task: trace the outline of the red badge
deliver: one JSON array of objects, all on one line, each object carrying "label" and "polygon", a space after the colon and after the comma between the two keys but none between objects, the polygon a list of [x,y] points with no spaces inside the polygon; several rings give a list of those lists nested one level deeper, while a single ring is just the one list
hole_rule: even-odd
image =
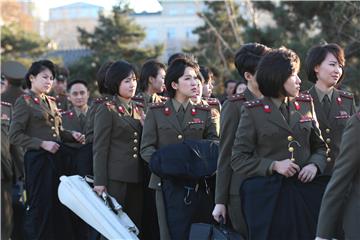
[{"label": "red badge", "polygon": [[169,107],[165,107],[164,110],[165,115],[169,116],[171,113],[170,108]]},{"label": "red badge", "polygon": [[337,99],[336,100],[338,105],[341,105],[342,103],[342,101],[341,97],[337,97]]},{"label": "red badge", "polygon": [[263,110],[264,108],[264,112],[269,113],[271,112],[271,109],[269,105],[264,105]]},{"label": "red badge", "polygon": [[72,118],[74,114],[71,110],[69,113],[69,117],[71,117]]},{"label": "red badge", "polygon": [[295,101],[294,104],[296,110],[299,111],[300,109],[300,104],[299,103]]},{"label": "red badge", "polygon": [[194,118],[193,121],[195,123],[201,123],[201,119],[199,118]]},{"label": "red badge", "polygon": [[118,108],[118,112],[124,114],[125,112],[125,110],[123,106],[119,106]]},{"label": "red badge", "polygon": [[36,104],[39,104],[40,102],[39,98],[35,97],[33,99]]},{"label": "red badge", "polygon": [[196,110],[197,109],[193,108],[191,110],[191,115],[194,116],[197,114]]}]

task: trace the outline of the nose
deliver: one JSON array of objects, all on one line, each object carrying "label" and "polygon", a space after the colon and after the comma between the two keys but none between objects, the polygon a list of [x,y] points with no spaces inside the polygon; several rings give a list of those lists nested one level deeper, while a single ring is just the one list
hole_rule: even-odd
[{"label": "nose", "polygon": [[299,84],[301,84],[302,81],[301,80],[297,74],[297,81],[295,81]]}]

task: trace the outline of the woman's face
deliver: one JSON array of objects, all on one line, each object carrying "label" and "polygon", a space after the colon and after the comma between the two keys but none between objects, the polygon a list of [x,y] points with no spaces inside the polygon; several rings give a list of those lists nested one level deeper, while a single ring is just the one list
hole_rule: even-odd
[{"label": "woman's face", "polygon": [[335,86],[341,77],[343,73],[343,69],[342,67],[334,55],[330,53],[329,52],[323,62],[319,65],[316,66],[314,70],[316,74],[318,81],[319,81],[326,86],[329,87]]},{"label": "woman's face", "polygon": [[202,91],[203,91],[202,95],[206,98],[212,97],[211,96],[214,85],[213,87],[213,80],[211,77],[208,82],[209,83],[204,83],[202,86]]},{"label": "woman's face", "polygon": [[197,75],[195,71],[192,67],[186,67],[184,71],[184,74],[178,79],[178,83],[174,82],[172,82],[172,86],[176,91],[176,95],[182,96],[187,98],[191,98],[197,95],[198,89],[197,84],[198,86],[198,80]]},{"label": "woman's face", "polygon": [[191,98],[191,100],[195,103],[200,103],[202,96],[203,86],[201,81],[200,80],[199,78],[197,81],[197,86],[196,84],[197,90],[196,95]]},{"label": "woman's face", "polygon": [[244,92],[246,90],[247,86],[246,84],[242,83],[238,85],[236,89],[236,94],[240,94]]},{"label": "woman's face", "polygon": [[165,89],[164,78],[165,80],[165,70],[161,68],[162,69],[159,69],[156,77],[155,78],[151,77],[150,82],[151,85],[153,89],[156,93],[162,93]]},{"label": "woman's face", "polygon": [[40,94],[47,93],[50,91],[54,81],[54,78],[52,72],[48,69],[46,68],[36,75],[37,76],[30,75],[31,86],[31,90],[37,94]]},{"label": "woman's face", "polygon": [[298,73],[293,73],[286,81],[284,84],[284,88],[286,92],[287,96],[294,97],[298,96],[300,91],[300,87],[301,81],[297,74]]},{"label": "woman's face", "polygon": [[119,86],[119,92],[118,92],[120,96],[126,99],[128,99],[132,98],[135,94],[136,89],[137,85],[137,82],[135,74],[132,72],[128,77],[122,80]]}]

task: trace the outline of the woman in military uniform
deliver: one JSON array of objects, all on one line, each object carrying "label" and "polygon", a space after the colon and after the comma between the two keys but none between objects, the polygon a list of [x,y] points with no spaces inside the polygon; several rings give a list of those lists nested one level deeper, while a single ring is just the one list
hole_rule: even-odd
[{"label": "woman in military uniform", "polygon": [[84,142],[85,138],[81,133],[67,131],[62,128],[62,124],[61,117],[56,106],[55,98],[45,95],[51,90],[55,75],[55,68],[52,62],[47,60],[42,60],[33,63],[27,73],[25,79],[30,91],[17,100],[14,107],[13,119],[10,128],[10,140],[12,144],[23,147],[26,151],[24,158],[26,183],[26,188],[28,199],[27,220],[28,224],[27,230],[33,231],[27,233],[31,239],[64,239],[67,230],[62,222],[67,220],[60,215],[64,213],[61,205],[57,197],[57,187],[59,183],[59,176],[68,173],[66,158],[59,150],[61,142]]},{"label": "woman in military uniform", "polygon": [[95,114],[94,129],[94,139],[97,139],[93,143],[94,169],[94,190],[100,195],[105,191],[115,198],[124,208],[124,210],[140,229],[142,212],[143,190],[142,182],[143,180],[143,165],[139,154],[140,138],[142,132],[143,112],[142,106],[131,100],[135,93],[137,82],[134,66],[125,61],[117,61],[111,65],[107,72],[105,82],[109,92],[113,95],[112,100],[102,103]]},{"label": "woman in military uniform", "polygon": [[[292,51],[285,48],[280,48],[265,55],[259,64],[256,76],[260,91],[264,94],[264,99],[245,102],[242,112],[239,126],[237,130],[231,158],[231,167],[245,177],[281,175],[287,178],[293,177],[304,183],[311,182],[317,174],[322,173],[326,165],[325,158],[326,147],[319,130],[311,98],[307,95],[299,95],[301,81],[298,76],[300,61],[297,55]],[[285,226],[289,228],[282,232],[278,237],[284,239],[291,236],[286,235],[294,226]],[[249,235],[253,234],[253,226],[248,222]],[[272,217],[263,215],[263,218]],[[289,220],[295,217],[290,215]]]},{"label": "woman in military uniform", "polygon": [[[216,131],[216,122],[219,119],[212,119],[209,106],[199,105],[194,104],[189,100],[196,95],[198,82],[199,68],[197,64],[188,59],[180,58],[173,61],[167,70],[165,78],[166,88],[170,98],[165,102],[151,105],[147,113],[144,125],[141,146],[141,154],[144,160],[149,162],[153,153],[162,147],[171,144],[181,143],[184,139],[192,139],[196,140],[205,139],[218,139],[218,134]],[[160,239],[171,239],[168,229],[164,206],[163,197],[161,189],[161,179],[152,173],[149,185],[149,187],[156,190],[156,204],[160,229]]]},{"label": "woman in military uniform", "polygon": [[307,55],[306,62],[306,69],[308,80],[315,84],[315,85],[306,92],[312,96],[316,113],[321,131],[328,148],[327,155],[327,166],[323,174],[331,175],[335,159],[337,158],[342,135],[344,129],[347,121],[355,111],[355,105],[352,93],[339,90],[336,88],[344,77],[344,71],[345,61],[344,52],[342,48],[336,44],[325,44],[316,46],[310,49]]}]

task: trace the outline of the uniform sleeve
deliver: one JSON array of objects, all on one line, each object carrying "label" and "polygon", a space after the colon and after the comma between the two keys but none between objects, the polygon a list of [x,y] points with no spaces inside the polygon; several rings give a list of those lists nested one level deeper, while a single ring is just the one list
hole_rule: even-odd
[{"label": "uniform sleeve", "polygon": [[262,158],[258,156],[255,151],[257,143],[257,131],[255,122],[251,114],[250,110],[243,106],[241,116],[240,123],[237,129],[234,144],[232,150],[231,165],[235,171],[237,171],[241,174],[248,177],[255,176],[266,176],[270,174],[269,169],[274,159]]},{"label": "uniform sleeve", "polygon": [[232,147],[234,143],[235,134],[239,123],[240,115],[239,109],[237,107],[233,102],[226,101],[224,105],[221,113],[220,126],[220,138],[219,153],[217,171],[216,180],[215,203],[220,204],[226,204],[228,201],[229,190],[232,173],[232,169],[230,165]]},{"label": "uniform sleeve", "polygon": [[23,97],[19,97],[14,106],[14,110],[12,118],[12,121],[10,125],[10,130],[9,135],[11,144],[22,147],[26,149],[40,149],[40,146],[43,140],[36,137],[32,137],[25,134],[29,120],[30,122],[30,117],[31,113],[29,108]]},{"label": "uniform sleeve", "polygon": [[330,239],[335,237],[335,232],[337,228],[337,220],[341,218],[344,201],[344,197],[346,194],[356,173],[360,168],[360,163],[359,159],[360,153],[360,147],[353,147],[358,145],[358,135],[360,131],[360,122],[354,115],[349,121],[344,131],[340,148],[340,152],[338,158],[336,159],[332,176],[324,194],[320,211],[316,235],[320,237]]},{"label": "uniform sleeve", "polygon": [[72,135],[72,131],[68,130],[63,128],[62,124],[60,121],[60,126],[59,133],[62,141],[65,142],[76,142],[76,141]]},{"label": "uniform sleeve", "polygon": [[205,129],[203,138],[206,139],[214,140],[218,140],[219,138],[219,131],[217,125],[219,125],[219,117],[212,117],[211,111],[208,112],[208,114]]},{"label": "uniform sleeve", "polygon": [[93,142],[94,126],[94,118],[96,111],[96,110],[98,107],[97,103],[93,103],[93,104],[89,109],[87,115],[85,129],[86,143],[91,143]]},{"label": "uniform sleeve", "polygon": [[107,172],[108,158],[108,154],[110,150],[111,139],[111,135],[113,123],[112,114],[106,106],[102,104],[99,106],[98,110],[95,114],[94,123],[94,131],[93,154],[93,159],[94,179],[95,185],[100,186],[107,186],[107,179],[108,175]]},{"label": "uniform sleeve", "polygon": [[157,126],[155,118],[154,111],[150,108],[149,108],[145,119],[143,128],[141,144],[140,151],[141,156],[145,161],[149,163],[152,155],[156,150],[157,143],[158,139],[157,130]]},{"label": "uniform sleeve", "polygon": [[326,152],[327,148],[322,136],[321,133],[314,108],[313,102],[312,104],[311,102],[312,113],[314,121],[313,122],[313,128],[310,136],[310,140],[311,154],[308,162],[310,163],[314,163],[319,169],[321,173],[323,172],[326,166]]}]

